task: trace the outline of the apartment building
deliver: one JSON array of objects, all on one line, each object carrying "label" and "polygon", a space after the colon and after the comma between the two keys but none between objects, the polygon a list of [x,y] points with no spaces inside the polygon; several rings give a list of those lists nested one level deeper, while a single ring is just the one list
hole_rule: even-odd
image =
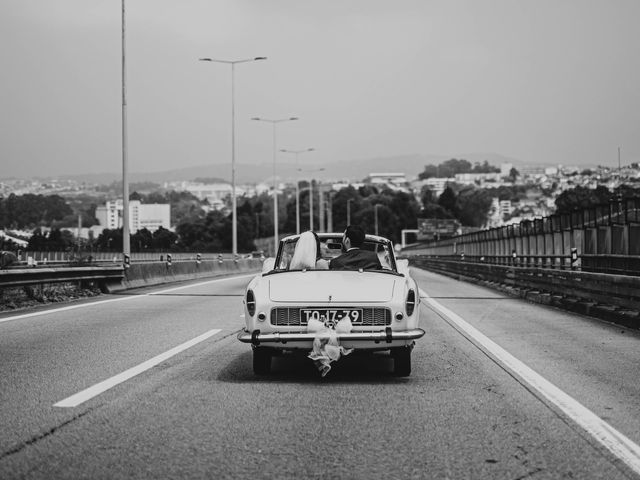
[{"label": "apartment building", "polygon": [[[168,229],[170,228],[170,204],[144,204],[137,200],[129,200],[129,229],[133,233],[145,228],[152,232],[157,230],[161,227]],[[109,201],[103,206],[96,207],[96,216],[102,228],[109,229],[114,229],[121,228],[123,223],[123,201],[121,199],[114,201]]]}]

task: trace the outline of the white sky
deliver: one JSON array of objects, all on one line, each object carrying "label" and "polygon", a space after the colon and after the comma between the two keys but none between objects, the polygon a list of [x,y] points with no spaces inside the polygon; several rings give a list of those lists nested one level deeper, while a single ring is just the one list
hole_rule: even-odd
[{"label": "white sky", "polygon": [[[255,115],[270,118],[300,116],[300,121],[278,125],[278,148],[318,150],[300,157],[303,162],[314,163],[410,154],[458,155],[491,151],[529,163],[598,164],[617,165],[617,148],[621,146],[623,164],[640,160],[640,1],[634,0],[216,0],[127,0],[127,61],[129,161],[132,172],[167,170],[187,166],[230,162],[230,69],[227,65],[198,62],[199,56],[226,59],[267,56],[269,60],[236,66],[237,162],[266,163],[272,162],[272,125],[248,120]],[[0,167],[0,177],[120,171],[121,167],[121,0],[0,0]],[[212,175],[228,176],[227,171],[212,171]]]}]

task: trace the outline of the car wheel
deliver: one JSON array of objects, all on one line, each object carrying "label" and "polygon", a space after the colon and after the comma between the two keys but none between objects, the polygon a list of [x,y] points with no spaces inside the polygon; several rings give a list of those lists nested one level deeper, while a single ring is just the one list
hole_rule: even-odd
[{"label": "car wheel", "polygon": [[270,373],[271,369],[272,353],[269,348],[259,347],[254,347],[253,352],[253,369],[254,373],[258,375],[262,375]]},{"label": "car wheel", "polygon": [[392,350],[393,361],[394,365],[394,375],[401,377],[409,376],[411,372],[411,347],[400,347]]}]

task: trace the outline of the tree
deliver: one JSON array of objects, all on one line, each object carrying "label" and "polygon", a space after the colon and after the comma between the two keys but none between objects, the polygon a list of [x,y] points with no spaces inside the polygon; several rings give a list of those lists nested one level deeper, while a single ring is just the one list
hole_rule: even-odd
[{"label": "tree", "polygon": [[361,207],[362,198],[358,191],[351,185],[346,188],[344,188],[335,193],[332,204],[333,224],[335,231],[344,231],[347,226],[347,212],[349,212],[349,216],[352,223],[355,214]]},{"label": "tree", "polygon": [[33,232],[26,249],[33,251],[65,251],[75,244],[73,236],[70,232],[57,229],[50,230],[48,234],[44,234],[40,228],[36,228]]},{"label": "tree", "polygon": [[456,195],[451,187],[448,185],[440,196],[438,200],[438,204],[445,210],[451,213],[455,218],[456,214]]},{"label": "tree", "polygon": [[119,229],[105,229],[98,237],[95,242],[96,248],[100,250],[107,251],[122,251],[123,245],[123,233],[121,228]]},{"label": "tree", "polygon": [[422,206],[424,207],[425,206],[433,203],[437,203],[437,199],[435,198],[435,194],[434,192],[431,188],[427,186],[423,186],[421,190],[420,197]]},{"label": "tree", "polygon": [[481,227],[486,224],[488,218],[488,214],[492,204],[492,197],[484,190],[471,187],[459,192],[456,201],[456,209],[458,213],[457,217],[462,225],[476,227]]},{"label": "tree", "polygon": [[72,215],[73,211],[63,198],[57,195],[46,196],[33,194],[27,194],[18,196],[14,194],[10,194],[8,198],[2,202],[4,211],[3,227],[8,228],[34,228],[40,226],[50,226],[52,222],[62,220],[65,216]]},{"label": "tree", "polygon": [[130,243],[132,251],[140,252],[152,248],[153,242],[153,237],[151,232],[147,228],[143,228],[134,233],[131,237]]},{"label": "tree", "polygon": [[573,189],[562,192],[555,200],[557,214],[569,213],[574,210],[586,208],[601,204],[607,203],[610,199],[612,195],[607,187],[601,185],[593,190],[586,187],[578,186]]},{"label": "tree", "polygon": [[470,171],[473,173],[499,173],[500,169],[489,164],[487,160],[486,160],[481,164],[478,162],[475,163],[473,169]]},{"label": "tree", "polygon": [[175,233],[160,226],[153,234],[152,239],[152,248],[155,250],[159,250],[168,251],[174,249],[178,240],[178,235]]},{"label": "tree", "polygon": [[[472,166],[470,162],[466,160],[453,158],[442,163],[436,166],[432,165],[426,165],[423,172],[419,174],[419,179],[427,179],[432,177],[445,178],[450,178],[459,173],[468,173],[472,171]],[[482,168],[480,165],[478,168]]]}]

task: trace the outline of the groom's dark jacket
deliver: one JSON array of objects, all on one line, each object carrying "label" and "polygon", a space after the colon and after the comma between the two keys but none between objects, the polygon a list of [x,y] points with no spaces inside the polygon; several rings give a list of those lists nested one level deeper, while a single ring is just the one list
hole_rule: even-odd
[{"label": "groom's dark jacket", "polygon": [[352,248],[352,249],[331,260],[328,268],[332,270],[347,269],[382,269],[380,261],[376,253],[372,251],[358,248]]}]

